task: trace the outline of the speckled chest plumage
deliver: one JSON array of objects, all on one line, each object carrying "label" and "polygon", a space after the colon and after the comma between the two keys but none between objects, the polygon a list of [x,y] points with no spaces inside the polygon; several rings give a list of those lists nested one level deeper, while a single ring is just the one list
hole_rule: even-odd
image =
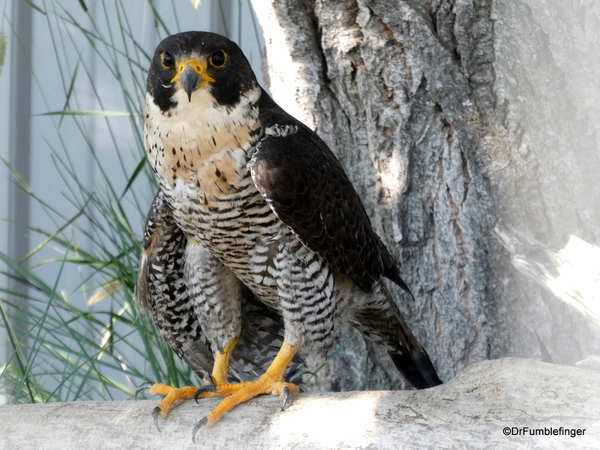
[{"label": "speckled chest plumage", "polygon": [[[289,252],[290,247],[297,250],[301,245],[290,229],[279,220],[256,188],[247,165],[255,144],[263,132],[257,117],[256,99],[257,92],[250,92],[246,106],[233,109],[214,105],[211,114],[201,114],[202,109],[196,106],[188,111],[177,111],[177,120],[149,107],[146,120],[146,143],[149,159],[178,224],[188,236],[199,241],[227,266],[264,302],[279,309],[277,278],[285,263],[282,256]],[[201,97],[203,91],[193,95]],[[186,107],[186,102],[182,102],[182,110]]]}]

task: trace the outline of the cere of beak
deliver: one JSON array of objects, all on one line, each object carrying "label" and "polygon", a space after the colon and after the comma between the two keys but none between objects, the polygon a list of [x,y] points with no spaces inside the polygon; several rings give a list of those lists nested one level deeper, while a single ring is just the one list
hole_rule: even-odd
[{"label": "cere of beak", "polygon": [[191,65],[187,65],[181,74],[178,78],[178,80],[181,84],[188,97],[188,99],[191,103],[191,97],[193,92],[195,91],[202,80],[201,77],[195,69]]}]

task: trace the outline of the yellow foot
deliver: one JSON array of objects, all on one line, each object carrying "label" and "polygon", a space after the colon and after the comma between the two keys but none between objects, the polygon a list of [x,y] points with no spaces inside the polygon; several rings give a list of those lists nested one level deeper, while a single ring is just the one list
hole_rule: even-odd
[{"label": "yellow foot", "polygon": [[163,400],[159,402],[152,412],[155,422],[156,427],[160,431],[158,424],[158,418],[166,418],[172,408],[172,407],[180,403],[184,400],[192,399],[197,391],[198,387],[186,386],[188,387],[177,388],[159,383],[149,382],[145,382],[136,389],[135,398],[142,391],[148,389],[149,394],[154,395],[164,395]]},{"label": "yellow foot", "polygon": [[278,395],[283,399],[282,404],[282,411],[287,403],[290,393],[298,393],[299,389],[297,385],[276,379],[266,373],[256,381],[234,384],[208,385],[198,389],[194,395],[194,399],[209,397],[227,397],[208,414],[197,423],[193,430],[193,438],[194,442],[197,431],[204,426],[209,427],[213,425],[221,418],[223,414],[232,409],[236,406],[253,398],[259,395],[266,394]]}]

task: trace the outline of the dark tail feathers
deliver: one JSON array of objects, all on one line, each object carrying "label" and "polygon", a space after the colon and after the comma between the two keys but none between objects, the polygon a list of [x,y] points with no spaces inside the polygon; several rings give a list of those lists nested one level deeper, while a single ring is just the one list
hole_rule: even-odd
[{"label": "dark tail feathers", "polygon": [[426,351],[416,353],[403,349],[397,352],[389,352],[394,363],[397,368],[411,385],[417,389],[424,389],[436,386],[442,384],[434,367]]}]

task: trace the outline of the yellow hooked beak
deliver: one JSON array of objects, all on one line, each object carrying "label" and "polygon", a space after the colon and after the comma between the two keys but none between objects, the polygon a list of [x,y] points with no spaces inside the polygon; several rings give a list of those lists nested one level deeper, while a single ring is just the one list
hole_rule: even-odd
[{"label": "yellow hooked beak", "polygon": [[206,73],[206,64],[195,58],[191,58],[180,62],[177,66],[177,74],[170,82],[179,82],[186,93],[190,102],[192,94],[196,89],[202,88],[206,88],[207,83],[216,81]]}]

